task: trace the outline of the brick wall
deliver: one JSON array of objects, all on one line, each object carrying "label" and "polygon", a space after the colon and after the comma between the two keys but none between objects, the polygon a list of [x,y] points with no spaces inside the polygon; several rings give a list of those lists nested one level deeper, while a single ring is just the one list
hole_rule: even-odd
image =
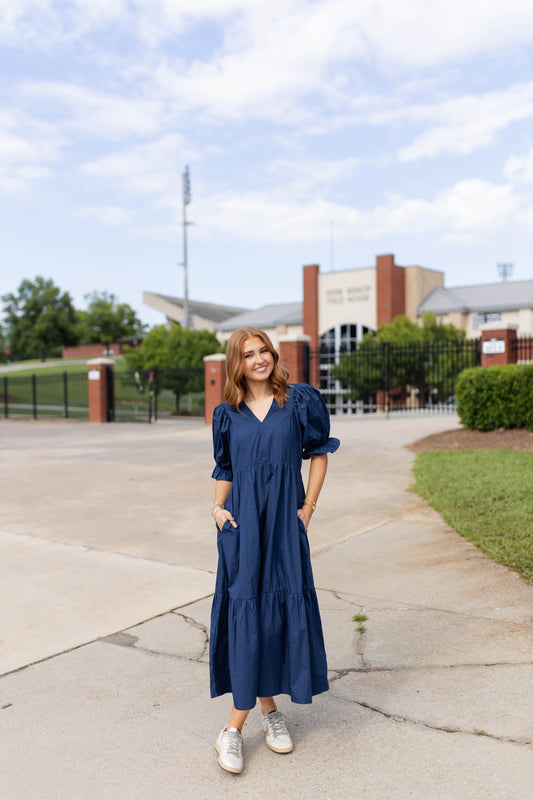
[{"label": "brick wall", "polygon": [[309,362],[307,352],[310,336],[300,336],[296,338],[292,337],[280,337],[279,343],[280,363],[289,373],[290,383],[296,383],[306,382],[308,379],[306,372],[306,367]]},{"label": "brick wall", "polygon": [[106,375],[108,369],[113,371],[113,360],[106,358],[98,358],[87,362],[88,368],[88,394],[89,416],[89,422],[104,423],[108,421],[107,413],[108,409],[107,384]]},{"label": "brick wall", "polygon": [[516,350],[515,345],[517,337],[517,333],[515,325],[504,328],[487,328],[482,330],[482,345],[481,366],[496,366],[516,363]]},{"label": "brick wall", "polygon": [[[309,346],[311,350],[317,351],[319,347],[318,293],[318,288],[319,266],[315,265],[308,265],[303,267],[303,334],[309,337]],[[309,383],[314,386],[318,385],[319,379],[319,366],[318,359],[311,359],[309,379]]]},{"label": "brick wall", "polygon": [[385,255],[377,256],[376,261],[377,319],[377,326],[391,323],[396,316],[405,314],[405,270],[394,263],[394,255]]},{"label": "brick wall", "polygon": [[224,390],[226,375],[226,358],[225,354],[216,354],[204,357],[204,376],[205,398],[205,422],[210,425],[215,407],[224,401]]},{"label": "brick wall", "polygon": [[120,343],[111,343],[108,351],[105,345],[101,343],[95,343],[91,344],[85,344],[74,347],[62,346],[62,359],[87,359],[123,355],[123,345]]}]

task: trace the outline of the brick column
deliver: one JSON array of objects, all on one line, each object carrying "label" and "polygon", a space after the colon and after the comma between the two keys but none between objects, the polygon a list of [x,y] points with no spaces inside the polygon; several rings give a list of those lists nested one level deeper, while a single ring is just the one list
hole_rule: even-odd
[{"label": "brick column", "polygon": [[378,326],[391,323],[396,316],[405,314],[405,269],[395,264],[393,254],[376,256],[376,279],[377,301],[376,318]]},{"label": "brick column", "polygon": [[226,358],[225,354],[215,354],[204,357],[204,375],[205,397],[205,423],[211,425],[213,413],[215,407],[224,401],[224,389],[226,377]]},{"label": "brick column", "polygon": [[487,323],[481,326],[482,335],[481,337],[482,345],[481,366],[496,366],[516,363],[517,358],[516,353],[517,325],[508,324],[497,328],[493,323]]},{"label": "brick column", "polygon": [[108,418],[108,411],[107,370],[114,370],[114,363],[112,359],[106,358],[91,359],[87,362],[88,368],[88,392],[89,414],[89,422],[96,422],[101,423],[110,421]]},{"label": "brick column", "polygon": [[314,386],[318,386],[319,380],[319,359],[318,355],[319,345],[319,312],[318,291],[319,269],[319,265],[308,265],[303,267],[303,311],[302,318],[304,335],[309,336],[309,347],[311,351],[311,355],[309,367],[309,374],[307,381]]},{"label": "brick column", "polygon": [[295,383],[310,382],[309,371],[309,353],[308,353],[311,337],[306,335],[292,336],[288,335],[279,337],[280,364],[288,370],[291,383]]}]

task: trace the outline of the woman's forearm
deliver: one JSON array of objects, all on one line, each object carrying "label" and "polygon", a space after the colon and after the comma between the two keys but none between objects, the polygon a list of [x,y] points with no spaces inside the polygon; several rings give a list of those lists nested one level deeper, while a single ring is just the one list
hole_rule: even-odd
[{"label": "woman's forearm", "polygon": [[215,489],[214,504],[220,504],[224,505],[229,495],[232,485],[232,481],[216,480]]},{"label": "woman's forearm", "polygon": [[311,456],[311,463],[306,494],[306,498],[309,502],[316,503],[323,485],[327,471],[328,459],[327,453],[322,455]]},{"label": "woman's forearm", "polygon": [[307,530],[314,510],[313,506],[317,501],[326,475],[328,459],[327,454],[311,456],[311,462],[307,487],[304,503],[298,511],[298,516],[302,521],[307,532]]}]

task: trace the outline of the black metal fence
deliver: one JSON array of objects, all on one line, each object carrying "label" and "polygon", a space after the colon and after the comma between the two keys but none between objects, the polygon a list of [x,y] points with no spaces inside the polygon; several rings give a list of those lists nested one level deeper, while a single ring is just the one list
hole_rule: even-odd
[{"label": "black metal fence", "polygon": [[449,412],[455,409],[455,382],[458,375],[465,368],[479,365],[481,361],[480,339],[458,343],[450,342],[422,343],[403,345],[362,343],[353,352],[334,352],[324,347],[319,351],[310,353],[310,369],[318,359],[319,369],[319,387],[331,414],[344,414],[403,411],[420,412]]},{"label": "black metal fence", "polygon": [[114,420],[119,421],[132,421],[149,422],[170,418],[196,422],[203,421],[204,411],[204,367],[155,367],[148,370],[141,370],[129,372],[114,372]]},{"label": "black metal fence", "polygon": [[[324,345],[319,351],[309,351],[309,378],[318,367],[320,390],[331,414],[348,414],[401,411],[446,413],[455,409],[455,381],[461,370],[481,364],[481,340],[473,340],[460,343],[444,342],[403,345],[362,343],[353,351],[335,351]],[[155,367],[134,372],[114,372],[111,390],[112,397],[108,417],[117,421],[133,421],[148,422],[171,418],[185,421],[202,422],[204,415],[204,367]],[[18,377],[12,374],[0,376],[0,411],[6,417],[39,417],[88,418],[88,396],[87,373],[63,373]],[[516,342],[516,357],[519,362],[533,361],[533,338],[524,336]]]},{"label": "black metal fence", "polygon": [[[108,404],[107,417],[109,421],[128,421],[151,422],[159,419],[170,418],[186,421],[203,421],[204,411],[204,367],[190,367],[180,368],[154,367],[153,369],[134,372],[104,372],[105,378],[108,382]],[[73,373],[66,372],[40,375],[38,371],[30,376],[18,376],[14,374],[0,375],[0,412],[6,418],[89,418],[87,372]]]},{"label": "black metal fence", "polygon": [[514,353],[517,363],[529,363],[533,362],[533,337],[518,337],[514,343]]},{"label": "black metal fence", "polygon": [[5,418],[14,417],[31,417],[35,419],[44,417],[79,418],[88,418],[88,396],[87,373],[63,373],[24,376],[20,377],[15,374],[5,374],[0,377],[0,394],[1,412]]}]

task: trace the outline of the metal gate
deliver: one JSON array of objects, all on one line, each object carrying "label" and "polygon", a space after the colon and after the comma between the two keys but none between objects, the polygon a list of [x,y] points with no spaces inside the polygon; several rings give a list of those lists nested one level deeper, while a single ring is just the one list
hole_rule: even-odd
[{"label": "metal gate", "polygon": [[314,374],[318,361],[319,387],[331,414],[358,414],[378,412],[401,412],[448,413],[455,410],[455,381],[460,372],[467,367],[479,366],[481,362],[481,350],[480,339],[461,342],[433,342],[396,345],[388,343],[364,342],[358,344],[351,352],[333,351],[323,345],[319,351],[310,351],[310,374]]},{"label": "metal gate", "polygon": [[153,367],[152,369],[123,372],[114,372],[114,421],[128,421],[151,422],[163,419],[178,419],[182,421],[203,422],[204,414],[204,367]]}]

